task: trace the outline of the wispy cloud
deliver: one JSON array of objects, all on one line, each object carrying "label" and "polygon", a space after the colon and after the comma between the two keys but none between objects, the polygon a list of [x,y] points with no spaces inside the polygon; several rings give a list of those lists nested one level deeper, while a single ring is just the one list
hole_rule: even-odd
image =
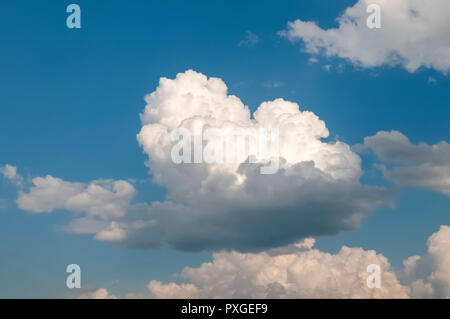
[{"label": "wispy cloud", "polygon": [[251,31],[247,30],[246,33],[245,38],[241,40],[238,44],[238,46],[242,47],[243,46],[251,47],[255,45],[259,42],[259,36],[254,33]]},{"label": "wispy cloud", "polygon": [[274,89],[282,87],[286,84],[285,83],[281,81],[268,81],[270,82],[266,82],[261,85],[265,88],[270,89]]},{"label": "wispy cloud", "polygon": [[325,65],[321,68],[324,68],[322,69],[328,72],[332,71],[331,70],[331,65],[327,64],[328,65]]}]

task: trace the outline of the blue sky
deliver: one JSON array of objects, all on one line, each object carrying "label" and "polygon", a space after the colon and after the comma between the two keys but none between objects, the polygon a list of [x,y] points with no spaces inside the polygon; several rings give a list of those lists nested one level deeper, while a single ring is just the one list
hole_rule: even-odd
[{"label": "blue sky", "polygon": [[[351,145],[362,143],[364,138],[383,130],[399,130],[414,143],[423,142],[431,144],[450,140],[450,79],[437,70],[423,68],[411,73],[400,67],[359,68],[340,58],[319,56],[317,64],[309,62],[311,55],[300,50],[301,46],[276,35],[292,20],[317,21],[321,28],[337,27],[335,18],[357,1],[195,1],[77,1],[82,10],[82,29],[70,30],[65,26],[67,1],[19,1],[1,2],[0,37],[3,41],[0,56],[0,164],[14,164],[25,179],[49,174],[65,180],[88,183],[99,178],[133,180],[138,193],[136,201],[164,201],[165,189],[153,183],[144,162],[148,159],[135,139],[141,128],[139,116],[145,106],[144,95],[154,91],[161,76],[174,78],[177,73],[190,69],[222,79],[228,86],[229,93],[238,96],[253,112],[261,102],[281,97],[315,113],[325,122],[331,133],[329,140],[339,140]],[[17,191],[7,180],[0,180],[0,196],[7,205],[0,213],[0,297],[72,297],[77,293],[65,287],[66,265],[76,263],[82,267],[84,285],[89,288],[104,287],[116,295],[145,291],[149,280],[169,281],[185,266],[197,267],[211,258],[211,252],[182,252],[165,247],[147,250],[123,248],[92,240],[91,236],[70,234],[57,228],[71,220],[72,213],[64,211],[38,215],[20,210],[16,205]],[[442,225],[450,225],[450,202],[448,196],[429,190],[406,188],[401,190],[394,207],[379,207],[366,219],[358,230],[317,238],[316,248],[334,253],[343,245],[381,251],[395,267],[400,267],[403,259],[426,252],[426,239]],[[374,160],[370,154],[363,154],[364,182],[390,186],[372,166]],[[246,30],[256,34],[260,40],[253,45],[238,45],[246,37]],[[330,71],[324,70],[323,65],[331,65]],[[430,83],[430,76],[437,82]]]}]

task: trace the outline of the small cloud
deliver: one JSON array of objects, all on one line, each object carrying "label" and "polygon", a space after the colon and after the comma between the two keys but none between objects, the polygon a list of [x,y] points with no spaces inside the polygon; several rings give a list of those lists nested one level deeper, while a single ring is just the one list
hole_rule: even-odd
[{"label": "small cloud", "polygon": [[331,65],[327,64],[328,65],[325,65],[321,68],[324,68],[322,69],[328,72],[330,72],[331,68]]},{"label": "small cloud", "polygon": [[0,169],[0,172],[8,179],[14,179],[17,175],[17,168],[13,166],[6,164],[8,165],[6,165]]},{"label": "small cloud", "polygon": [[312,57],[308,59],[309,63],[317,63],[318,61],[318,59],[314,57]]},{"label": "small cloud", "polygon": [[257,35],[252,32],[248,30],[246,32],[245,38],[238,43],[238,46],[242,47],[243,46],[251,47],[255,45],[259,42],[259,38],[258,35]]},{"label": "small cloud", "polygon": [[23,182],[23,178],[17,172],[17,168],[14,166],[6,164],[5,166],[0,166],[0,174],[4,176],[4,178],[5,178],[13,183],[17,186],[19,187],[22,186]]},{"label": "small cloud", "polygon": [[94,291],[88,292],[83,293],[78,296],[77,299],[117,299],[117,297],[113,295],[110,295],[108,291],[104,288],[101,288]]},{"label": "small cloud", "polygon": [[285,83],[280,81],[275,81],[271,82],[267,82],[263,83],[263,87],[269,89],[276,89],[281,87],[285,85]]},{"label": "small cloud", "polygon": [[428,78],[428,83],[433,84],[437,84],[437,81],[434,77],[430,76]]}]

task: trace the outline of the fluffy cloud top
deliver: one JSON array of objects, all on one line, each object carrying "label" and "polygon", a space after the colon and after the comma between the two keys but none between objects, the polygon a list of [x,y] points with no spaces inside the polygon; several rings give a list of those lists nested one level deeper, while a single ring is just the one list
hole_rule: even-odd
[{"label": "fluffy cloud top", "polygon": [[[137,139],[149,157],[147,164],[156,182],[166,187],[169,196],[165,202],[151,204],[150,213],[156,224],[155,228],[171,246],[185,250],[218,249],[256,250],[285,245],[306,237],[333,233],[357,227],[362,219],[380,203],[388,201],[388,195],[381,189],[360,186],[361,164],[359,156],[353,152],[347,144],[340,142],[322,142],[330,134],[324,122],[311,112],[301,110],[297,104],[280,99],[262,103],[252,116],[249,109],[235,96],[228,94],[226,85],[221,79],[208,77],[193,71],[177,74],[175,79],[162,78],[156,91],[146,97],[147,106],[141,116],[143,127]],[[262,164],[271,154],[258,158],[258,164],[244,163],[251,154],[249,148],[238,154],[236,146],[226,150],[224,155],[239,159],[232,163],[217,163],[175,164],[171,158],[171,151],[175,143],[171,137],[171,132],[178,128],[186,128],[194,135],[193,139],[202,137],[202,133],[208,128],[223,129],[244,129],[275,128],[279,130],[280,171],[271,175],[261,175],[259,169]],[[214,145],[217,141],[204,139],[204,147]]]},{"label": "fluffy cloud top", "polygon": [[[185,282],[180,284],[172,283],[165,284],[157,281],[152,281],[147,285],[152,298],[158,298],[408,298],[450,298],[450,226],[441,226],[440,230],[432,235],[428,241],[428,251],[423,257],[413,256],[404,261],[404,268],[401,272],[406,276],[407,281],[402,285],[385,257],[372,250],[366,251],[360,248],[343,247],[337,254],[329,254],[313,248],[314,240],[309,239],[298,244],[296,249],[289,248],[276,254],[224,252],[214,254],[212,262],[202,264],[199,268],[185,268],[180,275]],[[367,267],[372,264],[379,265],[381,270],[381,288],[369,288],[366,283],[371,273],[367,271]]]},{"label": "fluffy cloud top", "polygon": [[400,132],[394,131],[389,132],[380,131],[376,135],[364,138],[364,147],[372,150],[381,161],[393,167],[381,166],[385,177],[399,184],[433,189],[450,196],[450,146],[447,142],[443,142],[433,145],[429,145],[424,143],[414,144],[404,135]]},{"label": "fluffy cloud top", "polygon": [[[346,59],[355,64],[362,67],[374,67],[384,65],[401,65],[412,73],[422,66],[435,69],[447,74],[450,68],[450,2],[446,0],[359,0],[354,6],[347,8],[338,19],[339,27],[325,30],[321,28],[314,22],[309,22],[298,20],[288,23],[288,29],[279,33],[292,41],[302,40],[305,45],[305,50],[313,55],[322,52],[328,56],[335,56]],[[369,15],[366,11],[369,4],[378,4],[381,8],[381,29],[368,29],[366,22]]]},{"label": "fluffy cloud top", "polygon": [[[152,280],[147,286],[150,295],[126,294],[132,298],[154,298],[165,299],[170,298],[181,299],[204,298],[450,298],[450,231],[450,226],[441,226],[439,230],[428,238],[428,249],[424,256],[412,256],[404,261],[404,268],[397,272],[405,280],[401,283],[386,257],[374,251],[343,246],[337,254],[326,253],[314,248],[315,240],[310,238],[288,246],[259,253],[222,252],[213,254],[213,261],[205,263],[197,268],[185,267],[180,276],[181,283],[170,282],[164,283]],[[367,282],[373,274],[370,265],[379,265],[381,281],[379,288],[369,288]],[[86,298],[104,298],[109,296],[105,288],[93,292],[80,295]]]},{"label": "fluffy cloud top", "polygon": [[83,293],[78,296],[78,299],[116,299],[118,298],[112,295],[109,295],[108,291],[104,288],[100,288],[96,290],[95,291]]},{"label": "fluffy cloud top", "polygon": [[[126,181],[100,180],[88,184],[68,182],[51,176],[34,178],[29,192],[20,192],[17,202],[21,209],[37,213],[50,212],[59,208],[78,213],[85,211],[86,215],[74,220],[65,228],[76,233],[90,233],[98,240],[108,241],[134,247],[153,247],[162,241],[180,250],[222,250],[255,251],[289,245],[306,237],[333,234],[358,227],[362,219],[378,205],[389,202],[391,197],[384,189],[364,186],[359,183],[361,172],[361,160],[346,143],[321,141],[330,135],[324,122],[311,112],[301,110],[297,104],[280,99],[262,103],[252,116],[249,109],[235,96],[228,94],[226,85],[220,78],[209,78],[192,70],[177,75],[175,79],[162,78],[156,90],[146,97],[147,105],[141,116],[142,128],[137,139],[149,157],[147,164],[155,181],[167,189],[167,199],[161,202],[131,204],[136,189]],[[224,156],[235,160],[227,163],[207,162],[176,164],[172,159],[172,150],[177,141],[173,140],[172,132],[180,127],[192,133],[194,142],[199,137],[204,148],[217,149],[221,141],[203,136],[205,130],[213,128],[227,132],[243,130],[277,129],[279,134],[279,149],[254,154],[251,143],[247,142],[244,148],[238,147],[238,140],[229,139],[231,147],[224,150]],[[263,175],[259,169],[275,155],[279,160],[279,169],[275,174]],[[257,155],[252,163],[247,162],[251,155]]]},{"label": "fluffy cloud top", "polygon": [[[161,202],[131,204],[136,189],[126,181],[100,180],[88,184],[68,182],[51,176],[35,178],[29,192],[20,192],[17,202],[21,209],[37,213],[50,212],[59,208],[78,213],[85,211],[86,215],[74,220],[65,228],[73,232],[93,234],[95,239],[136,247],[153,247],[162,241],[177,249],[193,251],[198,250],[222,250],[255,251],[285,246],[307,237],[333,234],[358,227],[362,219],[379,205],[389,202],[392,198],[384,189],[364,186],[359,183],[361,172],[361,160],[346,143],[321,141],[330,135],[324,122],[311,112],[301,110],[297,104],[280,99],[262,103],[252,116],[249,109],[235,96],[228,94],[226,84],[219,78],[210,78],[193,71],[177,74],[175,79],[162,78],[156,90],[146,97],[147,105],[141,116],[142,128],[137,139],[149,157],[147,164],[155,181],[167,189],[167,199]],[[206,129],[231,130],[277,129],[279,133],[279,149],[275,153],[272,149],[256,154],[256,162],[248,163],[248,158],[254,154],[250,143],[239,149],[237,140],[229,139],[232,147],[224,149],[224,155],[235,160],[227,163],[207,162],[176,164],[172,159],[172,150],[177,141],[173,140],[172,132],[180,127],[192,133],[194,142],[199,137],[204,148],[217,148],[221,141],[203,136]],[[279,170],[274,174],[265,175],[260,173],[261,166],[276,155],[279,159]]]},{"label": "fluffy cloud top", "polygon": [[[301,110],[297,104],[280,99],[262,103],[252,116],[248,108],[235,96],[229,95],[224,81],[188,70],[173,79],[162,78],[156,91],[146,97],[147,105],[141,116],[142,128],[137,139],[149,157],[147,164],[156,181],[167,189],[167,199],[161,202],[131,204],[136,189],[127,181],[99,180],[88,184],[68,182],[51,176],[34,178],[29,192],[20,191],[17,203],[22,210],[40,213],[61,209],[87,214],[73,221],[65,228],[73,232],[93,234],[95,239],[119,243],[128,246],[149,248],[164,242],[180,250],[218,250],[257,251],[285,246],[307,237],[325,235],[356,228],[364,217],[378,205],[389,203],[392,198],[384,189],[361,185],[358,180],[362,172],[360,158],[347,144],[340,142],[322,142],[329,134],[324,122],[311,112]],[[253,164],[245,162],[251,154],[249,146],[240,154],[235,147],[225,150],[237,161],[229,163],[217,163],[175,164],[171,158],[173,145],[172,132],[178,128],[188,128],[196,139],[208,128],[225,129],[279,128],[279,145],[280,169],[276,174],[262,175],[259,169],[270,154],[264,154]],[[445,141],[435,145],[413,144],[401,133],[392,131],[365,138],[363,148],[371,149],[385,165],[381,166],[386,177],[399,184],[426,187],[450,195],[450,147]],[[10,180],[18,177],[15,167],[8,165],[2,168],[2,174]],[[214,145],[217,141],[204,139],[203,146]]]},{"label": "fluffy cloud top", "polygon": [[450,298],[450,226],[441,226],[440,230],[431,236],[428,240],[428,250],[426,255],[422,257],[418,256],[413,256],[409,258],[404,262],[405,268],[405,272],[409,280],[412,281],[411,285],[413,297],[422,298]]},{"label": "fluffy cloud top", "polygon": [[[401,285],[392,271],[387,259],[374,251],[366,251],[360,248],[342,247],[339,253],[333,255],[312,248],[314,241],[308,244],[308,249],[301,249],[276,255],[271,255],[265,252],[244,254],[235,252],[226,252],[216,253],[212,262],[203,264],[198,268],[185,268],[182,273],[182,278],[189,282],[178,285],[174,283],[164,284],[152,280],[147,287],[154,298],[403,298],[408,297],[408,288]],[[373,263],[379,265],[382,273],[381,288],[372,289],[367,286],[366,281],[369,275],[366,268]]]}]

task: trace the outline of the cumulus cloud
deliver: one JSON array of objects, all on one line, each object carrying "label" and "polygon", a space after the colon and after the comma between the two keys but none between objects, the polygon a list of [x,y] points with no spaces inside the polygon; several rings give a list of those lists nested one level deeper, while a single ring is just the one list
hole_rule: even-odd
[{"label": "cumulus cloud", "polygon": [[[386,257],[376,251],[343,246],[337,254],[331,254],[314,248],[315,240],[309,237],[299,242],[288,246],[257,253],[222,252],[214,253],[212,261],[204,263],[197,268],[185,267],[179,276],[180,283],[173,282],[165,283],[153,280],[147,285],[149,295],[130,293],[125,296],[132,298],[187,299],[198,298],[450,298],[450,280],[448,276],[450,269],[450,227],[444,225],[428,238],[428,251],[422,256],[411,256],[403,262],[404,267],[395,272]],[[373,273],[369,265],[379,265],[381,281],[379,288],[369,288],[367,283]],[[105,288],[81,294],[78,298],[100,299],[113,298]],[[401,283],[399,277],[403,278]]]},{"label": "cumulus cloud", "polygon": [[[165,242],[174,248],[187,251],[218,250],[259,251],[288,245],[311,236],[328,235],[357,228],[364,217],[380,205],[392,202],[392,195],[384,189],[361,185],[359,179],[362,173],[360,157],[343,142],[323,142],[330,135],[326,125],[314,113],[300,109],[298,104],[279,99],[262,103],[253,115],[238,97],[228,94],[226,84],[220,78],[210,78],[191,70],[177,75],[175,79],[162,78],[157,89],[146,97],[147,106],[141,116],[142,128],[137,138],[148,158],[147,164],[155,182],[166,188],[168,196],[163,202],[131,203],[136,190],[127,181],[99,180],[88,184],[69,182],[50,176],[35,178],[29,192],[21,191],[17,202],[21,209],[37,213],[49,212],[59,209],[86,214],[72,221],[65,229],[75,233],[92,234],[95,239],[133,247],[149,248]],[[255,153],[249,142],[241,149],[237,140],[229,139],[229,147],[223,150],[223,156],[234,160],[227,162],[174,163],[172,148],[179,142],[173,138],[173,130],[188,129],[194,142],[199,140],[204,149],[217,149],[223,142],[219,139],[205,137],[204,132],[211,128],[227,132],[278,129],[278,148]],[[273,174],[261,174],[261,169],[274,157],[278,157],[279,169]]]},{"label": "cumulus cloud", "polygon": [[135,205],[130,205],[126,215],[118,218],[112,217],[106,220],[93,217],[85,217],[74,219],[67,225],[61,227],[62,230],[77,234],[92,234],[95,240],[103,241],[122,246],[133,248],[153,248],[159,245],[159,239],[160,237],[155,228],[155,222],[149,214],[149,208],[144,204],[137,204]]},{"label": "cumulus cloud", "polygon": [[[335,254],[326,253],[313,248],[314,240],[309,239],[307,243],[299,243],[300,249],[296,251],[287,251],[276,255],[272,255],[265,252],[259,253],[247,253],[227,252],[215,253],[212,262],[202,264],[199,268],[185,268],[180,276],[188,283],[177,284],[173,283],[164,284],[157,281],[151,281],[148,286],[151,296],[155,298],[404,298],[408,297],[409,288],[401,285],[386,258],[372,250],[366,251],[360,248],[342,247],[339,253]],[[366,283],[368,276],[372,274],[366,270],[372,263],[380,266],[382,276],[381,288],[369,288]]]},{"label": "cumulus cloud", "polygon": [[86,183],[69,182],[50,176],[37,177],[32,180],[32,185],[28,191],[20,190],[16,203],[20,209],[34,213],[50,213],[56,210],[65,210],[81,216],[72,220],[68,225],[60,226],[60,229],[77,234],[91,234],[96,240],[109,242],[128,247],[152,248],[158,245],[156,238],[156,231],[148,231],[154,227],[154,222],[150,214],[150,206],[144,203],[131,203],[137,191],[128,181],[104,179]]},{"label": "cumulus cloud", "polygon": [[79,295],[77,299],[117,299],[117,297],[109,294],[107,290],[104,288],[100,288],[96,290],[91,292],[86,292]]},{"label": "cumulus cloud", "polygon": [[101,180],[94,181],[89,184],[67,182],[49,175],[45,177],[37,177],[32,180],[33,185],[30,189],[28,193],[21,191],[17,200],[18,208],[35,213],[49,213],[57,209],[62,209],[74,212],[86,212],[88,216],[104,218],[123,216],[129,205],[130,200],[135,196],[135,188],[129,183],[125,181]]},{"label": "cumulus cloud", "polygon": [[180,284],[172,283],[164,284],[158,281],[151,281],[147,287],[151,293],[151,297],[161,299],[187,299],[198,298],[200,297],[200,293],[198,289],[195,285],[191,284]]},{"label": "cumulus cloud", "polygon": [[427,244],[428,248],[427,253],[423,256],[413,256],[407,259],[404,263],[406,276],[411,281],[412,297],[421,298],[450,298],[450,226],[441,226],[439,231],[433,234],[428,240]]},{"label": "cumulus cloud", "polygon": [[[156,182],[168,189],[167,201],[151,204],[151,213],[156,223],[155,227],[170,245],[179,249],[189,250],[212,249],[235,249],[244,251],[282,246],[306,237],[335,233],[357,227],[363,217],[381,203],[389,201],[389,197],[383,189],[361,186],[358,180],[362,172],[360,159],[347,144],[340,142],[322,142],[330,134],[324,122],[311,112],[301,110],[297,104],[280,99],[262,103],[252,116],[249,109],[235,96],[228,94],[226,84],[220,78],[208,78],[204,75],[193,71],[177,74],[175,79],[162,78],[156,91],[146,97],[147,106],[141,116],[143,127],[137,139],[149,157],[147,164]],[[193,139],[202,138],[202,134],[206,128],[229,129],[244,129],[275,128],[279,129],[279,145],[280,169],[276,174],[262,176],[259,169],[266,158],[258,158],[257,164],[244,163],[251,154],[249,148],[238,154],[235,146],[225,152],[233,158],[239,158],[236,162],[224,164],[220,163],[175,164],[170,157],[174,143],[170,133],[177,128],[187,128],[194,135]],[[216,142],[204,139],[205,148]]]},{"label": "cumulus cloud", "polygon": [[413,144],[406,136],[397,131],[385,132],[387,131],[379,131],[376,135],[365,138],[363,147],[372,150],[382,162],[386,164],[380,166],[386,178],[393,181],[398,184],[432,189],[450,196],[450,145],[445,141],[432,145],[424,143]]},{"label": "cumulus cloud", "polygon": [[[412,256],[404,261],[404,268],[398,272],[405,277],[405,283],[401,284],[386,257],[372,250],[364,250],[360,248],[351,248],[343,246],[337,254],[329,254],[313,248],[314,240],[309,239],[272,254],[266,252],[254,253],[223,252],[214,254],[212,262],[204,263],[198,268],[185,268],[181,274],[182,284],[171,283],[165,284],[158,281],[151,281],[148,286],[151,297],[156,298],[409,298],[450,298],[450,226],[441,226],[439,230],[428,238],[428,250],[424,256]],[[367,287],[367,280],[371,273],[367,271],[367,267],[372,264],[379,265],[381,272],[381,288],[371,288]]]},{"label": "cumulus cloud", "polygon": [[[294,244],[258,253],[222,252],[213,253],[213,261],[204,263],[197,268],[185,267],[178,276],[178,282],[165,283],[153,280],[147,284],[148,294],[140,294],[132,293],[126,294],[127,298],[189,299],[198,298],[403,298],[450,298],[450,279],[448,275],[450,271],[450,227],[444,225],[428,238],[428,251],[422,256],[412,256],[403,261],[404,268],[396,271],[392,268],[388,259],[379,252],[343,246],[337,254],[331,254],[314,248],[315,240],[310,237]],[[81,294],[78,298],[98,299],[115,298],[108,293],[106,289],[102,288],[97,290]],[[367,283],[374,274],[371,265],[378,265],[380,272],[380,288],[370,288]]]},{"label": "cumulus cloud", "polygon": [[[358,66],[367,68],[385,65],[400,65],[412,73],[422,66],[446,73],[450,70],[450,18],[450,2],[446,0],[359,0],[355,5],[347,8],[337,20],[339,24],[337,28],[323,29],[314,22],[303,21],[299,19],[288,23],[288,28],[279,34],[293,41],[303,40],[305,51],[312,54],[323,54],[329,57],[335,56],[345,59]],[[369,15],[366,10],[370,4],[378,4],[381,9],[381,29],[371,29],[367,27],[367,19]]]}]

